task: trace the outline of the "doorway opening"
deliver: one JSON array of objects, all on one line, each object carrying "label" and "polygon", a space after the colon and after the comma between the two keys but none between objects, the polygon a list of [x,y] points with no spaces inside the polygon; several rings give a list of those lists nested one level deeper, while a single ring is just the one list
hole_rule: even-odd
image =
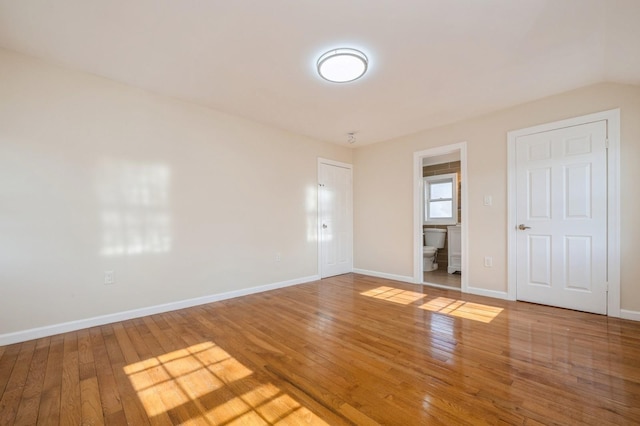
[{"label": "doorway opening", "polygon": [[414,253],[414,283],[427,285],[466,292],[468,287],[467,246],[467,193],[466,189],[467,169],[467,159],[466,142],[454,144],[425,150],[414,153],[414,225],[413,229]]}]

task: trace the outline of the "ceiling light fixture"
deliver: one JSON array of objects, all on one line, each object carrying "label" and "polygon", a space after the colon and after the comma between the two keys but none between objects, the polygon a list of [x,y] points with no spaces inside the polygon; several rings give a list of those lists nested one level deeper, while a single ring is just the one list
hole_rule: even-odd
[{"label": "ceiling light fixture", "polygon": [[341,48],[331,50],[323,54],[317,61],[317,69],[320,76],[326,80],[337,83],[344,83],[353,81],[358,79],[366,73],[368,66],[368,58],[364,53],[358,50],[349,48]]}]

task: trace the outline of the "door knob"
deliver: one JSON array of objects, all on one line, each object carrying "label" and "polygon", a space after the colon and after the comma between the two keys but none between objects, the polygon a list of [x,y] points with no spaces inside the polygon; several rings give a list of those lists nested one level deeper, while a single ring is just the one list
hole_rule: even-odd
[{"label": "door knob", "polygon": [[521,230],[531,229],[531,227],[527,226],[523,225],[525,224],[520,224],[519,226],[518,224],[518,229]]}]

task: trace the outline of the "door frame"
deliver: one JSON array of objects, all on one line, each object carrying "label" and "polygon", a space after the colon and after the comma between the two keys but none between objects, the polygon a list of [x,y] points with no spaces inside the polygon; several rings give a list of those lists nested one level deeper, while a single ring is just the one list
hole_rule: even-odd
[{"label": "door frame", "polygon": [[462,260],[461,291],[465,294],[468,290],[469,275],[468,260],[468,219],[467,184],[468,180],[467,163],[467,141],[436,147],[413,153],[413,162],[414,166],[413,177],[414,218],[413,235],[414,258],[413,262],[414,266],[413,281],[417,284],[423,284],[423,243],[422,232],[424,220],[423,182],[423,158],[444,155],[459,152],[460,156],[462,177],[461,184],[461,252]]},{"label": "door frame", "polygon": [[516,140],[520,136],[606,120],[607,124],[607,199],[607,283],[607,315],[613,317],[620,317],[621,313],[620,304],[620,156],[620,108],[600,112],[507,132],[508,173],[507,200],[508,212],[508,242],[507,246],[508,266],[508,300],[517,300],[517,272],[516,241],[517,233],[516,224],[517,220],[516,213]]},{"label": "door frame", "polygon": [[316,216],[317,228],[317,236],[318,268],[317,266],[318,275],[322,280],[322,232],[321,225],[322,227],[321,213],[322,211],[319,187],[320,183],[320,169],[322,164],[349,169],[352,177],[351,182],[351,202],[352,210],[349,223],[351,239],[350,268],[350,272],[353,272],[354,259],[353,252],[354,248],[353,239],[354,232],[353,219],[353,165],[348,163],[341,162],[318,157],[316,179],[317,177],[316,194],[316,208],[317,212]]}]

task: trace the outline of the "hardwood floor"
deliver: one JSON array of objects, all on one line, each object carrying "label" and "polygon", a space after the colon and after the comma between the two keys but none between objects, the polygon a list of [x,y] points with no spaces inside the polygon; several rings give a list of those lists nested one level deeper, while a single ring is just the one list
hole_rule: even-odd
[{"label": "hardwood floor", "polygon": [[359,275],[350,274],[321,281],[21,343],[0,347],[0,425],[22,424],[134,424],[386,424],[399,425],[422,424],[566,424],[620,425],[640,423],[640,323],[525,303],[508,302]]}]

